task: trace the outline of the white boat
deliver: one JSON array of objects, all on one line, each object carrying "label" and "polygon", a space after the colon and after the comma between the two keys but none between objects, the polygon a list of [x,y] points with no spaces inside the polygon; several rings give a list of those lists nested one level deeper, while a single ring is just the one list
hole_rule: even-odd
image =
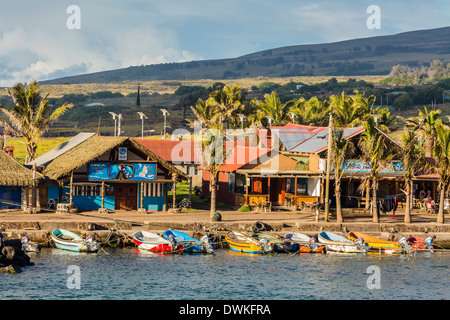
[{"label": "white boat", "polygon": [[371,247],[363,242],[362,238],[358,239],[358,241],[352,241],[342,236],[329,232],[321,232],[318,236],[319,242],[325,245],[328,252],[329,251],[348,253],[366,253]]},{"label": "white boat", "polygon": [[65,250],[73,251],[78,252],[98,252],[99,247],[96,241],[95,242],[92,236],[85,237],[86,239],[81,238],[80,236],[70,231],[62,229],[55,229],[52,233],[52,239],[57,248]]},{"label": "white boat", "polygon": [[166,239],[161,236],[157,234],[145,231],[138,231],[133,234],[133,240],[140,250],[141,249],[161,253],[177,253],[183,250],[183,244],[178,244],[173,236]]}]

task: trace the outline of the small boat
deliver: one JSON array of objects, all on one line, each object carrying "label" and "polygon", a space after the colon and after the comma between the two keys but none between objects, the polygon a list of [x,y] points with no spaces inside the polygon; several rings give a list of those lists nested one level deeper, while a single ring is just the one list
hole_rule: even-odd
[{"label": "small boat", "polygon": [[294,251],[298,251],[301,253],[325,253],[326,249],[325,245],[322,245],[317,242],[315,237],[311,237],[301,233],[293,232],[285,234],[283,241],[291,244],[296,246]]},{"label": "small boat", "polygon": [[363,239],[359,237],[358,241],[352,241],[342,236],[329,232],[322,232],[318,234],[318,239],[320,243],[326,245],[327,252],[329,251],[349,253],[365,253],[371,248],[366,244],[364,244]]},{"label": "small boat", "polygon": [[78,235],[70,231],[62,229],[56,229],[52,231],[51,237],[53,241],[57,248],[65,250],[73,251],[78,252],[97,252],[99,248],[98,244],[94,240],[93,236],[89,236],[84,239]]},{"label": "small boat", "polygon": [[261,239],[259,240],[252,237],[239,232],[231,231],[226,234],[225,238],[231,250],[239,252],[255,254],[260,254],[269,253],[273,251],[268,242],[267,239]]},{"label": "small boat", "polygon": [[281,253],[294,251],[293,245],[292,247],[290,243],[283,242],[283,240],[272,235],[264,233],[256,232],[251,235],[252,238],[257,240],[259,242],[264,239],[267,240],[268,245],[271,247],[273,252]]},{"label": "small boat", "polygon": [[133,234],[133,240],[140,250],[141,249],[146,250],[154,252],[165,253],[180,253],[183,249],[183,245],[177,243],[174,236],[169,236],[169,240],[168,240],[157,234],[145,231],[138,231]]},{"label": "small boat", "polygon": [[412,247],[410,248],[414,249],[431,250],[435,248],[436,248],[436,246],[432,244],[433,239],[432,237],[428,237],[425,239],[418,237],[412,236],[407,238],[407,243]]},{"label": "small boat", "polygon": [[183,251],[190,253],[214,253],[214,247],[211,243],[208,236],[204,235],[199,239],[194,238],[183,232],[175,230],[170,229],[163,232],[163,236],[165,239],[170,241],[171,236],[173,236],[176,242],[183,245]]},{"label": "small boat", "polygon": [[396,254],[401,253],[404,251],[402,247],[397,242],[380,239],[363,233],[357,232],[348,232],[348,239],[356,242],[360,238],[364,239],[364,243],[366,243],[371,247],[369,251],[370,252],[388,254]]},{"label": "small boat", "polygon": [[22,250],[25,252],[40,252],[41,250],[41,245],[38,243],[30,241],[29,237],[26,235],[21,239],[22,245]]}]

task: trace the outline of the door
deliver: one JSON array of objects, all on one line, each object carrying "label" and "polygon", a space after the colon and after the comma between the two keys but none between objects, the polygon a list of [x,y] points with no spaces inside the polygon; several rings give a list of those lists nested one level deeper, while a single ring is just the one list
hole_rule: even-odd
[{"label": "door", "polygon": [[116,192],[115,197],[115,210],[137,210],[137,184],[131,184],[125,183],[127,184],[116,184],[115,191]]}]

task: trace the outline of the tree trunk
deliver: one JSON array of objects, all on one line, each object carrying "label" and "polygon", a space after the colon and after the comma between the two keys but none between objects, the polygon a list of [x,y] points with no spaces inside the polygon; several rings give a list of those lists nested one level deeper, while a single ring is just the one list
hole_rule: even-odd
[{"label": "tree trunk", "polygon": [[335,180],[335,187],[336,213],[337,221],[338,223],[342,223],[343,222],[343,218],[341,206],[341,200],[340,198],[341,194],[340,181],[337,177]]},{"label": "tree trunk", "polygon": [[216,191],[217,187],[216,178],[214,174],[211,174],[210,186],[211,200],[210,198],[211,203],[210,210],[210,217],[212,221],[214,214],[216,211]]},{"label": "tree trunk", "polygon": [[424,144],[425,150],[425,156],[428,157],[432,157],[433,145],[433,140],[431,137],[427,137]]},{"label": "tree trunk", "polygon": [[379,223],[379,220],[377,208],[377,183],[376,179],[373,179],[372,184],[372,209],[373,223]]},{"label": "tree trunk", "polygon": [[370,206],[370,180],[367,180],[366,183],[366,190],[365,195],[366,199],[365,204],[365,209],[368,210]]},{"label": "tree trunk", "polygon": [[405,181],[406,189],[406,206],[405,210],[404,223],[407,224],[411,223],[411,216],[410,212],[411,208],[411,184],[409,180],[407,180]]},{"label": "tree trunk", "polygon": [[437,220],[436,222],[440,224],[444,224],[444,206],[445,190],[445,186],[441,185],[440,195],[439,204],[439,209],[438,213]]}]

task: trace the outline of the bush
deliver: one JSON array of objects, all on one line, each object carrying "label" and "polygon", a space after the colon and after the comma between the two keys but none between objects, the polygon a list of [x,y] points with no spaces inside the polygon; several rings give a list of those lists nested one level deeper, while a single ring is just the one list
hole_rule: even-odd
[{"label": "bush", "polygon": [[241,206],[238,210],[240,212],[251,212],[251,208],[249,206],[245,205]]}]

